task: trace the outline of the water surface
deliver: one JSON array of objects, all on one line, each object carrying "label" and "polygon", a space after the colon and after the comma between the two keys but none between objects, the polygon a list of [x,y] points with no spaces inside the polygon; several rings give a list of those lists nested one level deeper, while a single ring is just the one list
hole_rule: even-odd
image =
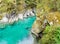
[{"label": "water surface", "polygon": [[[5,44],[3,43],[8,44],[17,44],[18,41],[22,41],[24,38],[28,38],[29,34],[30,36],[30,31],[33,24],[36,18],[36,16],[30,16],[32,17],[24,18],[24,20],[17,20],[19,21],[12,23],[14,24],[6,24],[4,28],[0,28],[0,44]],[[5,41],[7,42],[4,42]]]}]

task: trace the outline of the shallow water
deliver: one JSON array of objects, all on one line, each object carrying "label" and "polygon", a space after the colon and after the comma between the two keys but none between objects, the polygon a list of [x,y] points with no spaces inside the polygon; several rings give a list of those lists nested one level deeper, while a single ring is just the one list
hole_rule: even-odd
[{"label": "shallow water", "polygon": [[[0,44],[4,44],[4,41],[6,41],[5,44],[16,44],[20,41],[23,41],[24,38],[28,38],[30,34],[30,31],[34,21],[35,21],[36,17],[37,16],[34,16],[26,18],[23,20],[17,20],[19,21],[12,23],[14,24],[9,24],[5,25],[5,27],[4,28],[0,28]],[[2,41],[3,41],[3,42],[2,43]]]}]

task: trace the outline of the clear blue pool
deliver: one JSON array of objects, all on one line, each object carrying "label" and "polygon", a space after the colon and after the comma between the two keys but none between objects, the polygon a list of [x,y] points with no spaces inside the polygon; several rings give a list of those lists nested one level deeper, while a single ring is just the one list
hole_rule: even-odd
[{"label": "clear blue pool", "polygon": [[[0,42],[3,41],[7,41],[7,44],[15,44],[19,41],[17,40],[22,40],[27,37],[29,36],[31,28],[36,18],[36,16],[32,16],[34,17],[30,17],[23,19],[25,20],[17,20],[19,21],[12,23],[14,24],[8,24],[4,27],[6,28],[0,28]],[[0,43],[0,44],[4,44],[2,43]]]}]

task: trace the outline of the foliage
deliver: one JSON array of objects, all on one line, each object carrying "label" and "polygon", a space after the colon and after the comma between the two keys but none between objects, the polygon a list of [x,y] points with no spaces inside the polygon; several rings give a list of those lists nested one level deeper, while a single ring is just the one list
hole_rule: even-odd
[{"label": "foliage", "polygon": [[41,42],[38,44],[42,43],[40,44],[60,44],[60,26],[56,27],[57,26],[47,26],[45,31],[43,32],[43,36],[40,40],[39,42]]},{"label": "foliage", "polygon": [[[39,9],[41,11],[41,10],[44,10],[44,12],[49,12],[51,10],[55,11],[55,9],[59,11],[60,10],[60,1],[59,0],[3,0],[0,2],[0,8],[1,8],[0,11],[5,11],[6,10],[7,11],[8,6],[11,8],[12,6],[11,5],[15,5],[14,8],[18,7],[17,9],[20,11],[21,11],[21,10],[19,10],[18,8],[21,8],[22,10],[22,11],[24,6],[26,6],[28,8],[28,7],[36,7],[36,9]],[[22,7],[20,7],[22,3]],[[9,4],[9,5],[6,5]],[[1,5],[3,5],[1,6]],[[3,7],[2,7],[3,6]],[[16,6],[16,7],[15,7]],[[3,9],[2,9],[3,8]]]},{"label": "foliage", "polygon": [[36,0],[25,0],[25,2],[27,6],[28,8],[28,6],[31,7],[35,7],[36,5]]}]

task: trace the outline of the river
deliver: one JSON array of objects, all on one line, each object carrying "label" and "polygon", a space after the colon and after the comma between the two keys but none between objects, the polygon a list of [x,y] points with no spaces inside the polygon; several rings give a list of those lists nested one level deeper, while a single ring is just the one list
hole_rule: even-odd
[{"label": "river", "polygon": [[4,28],[0,28],[0,44],[32,44],[33,42],[33,38],[30,33],[30,31],[34,22],[36,18],[36,16],[31,16],[26,18],[25,18],[22,20],[17,20],[19,21],[12,23],[14,24],[6,24]]}]

